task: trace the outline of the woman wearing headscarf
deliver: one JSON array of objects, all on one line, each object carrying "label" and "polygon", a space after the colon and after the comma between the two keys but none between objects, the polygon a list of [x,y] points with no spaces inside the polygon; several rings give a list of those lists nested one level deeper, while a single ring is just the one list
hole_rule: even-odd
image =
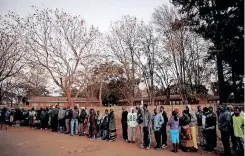
[{"label": "woman wearing headscarf", "polygon": [[96,139],[96,136],[98,132],[97,131],[96,117],[96,113],[95,113],[94,109],[91,109],[91,113],[89,117],[89,126],[90,124],[89,129],[89,134],[91,139]]},{"label": "woman wearing headscarf", "polygon": [[179,136],[179,128],[178,130],[179,124],[178,113],[174,111],[172,112],[172,116],[168,122],[168,125],[170,125],[170,135],[173,146],[173,148],[172,152],[178,153],[176,152],[178,152]]},{"label": "woman wearing headscarf", "polygon": [[109,139],[108,137],[109,141],[115,141],[116,139],[116,122],[114,113],[113,109],[110,109],[109,120]]},{"label": "woman wearing headscarf", "polygon": [[189,111],[190,117],[191,117],[189,125],[191,129],[192,139],[194,146],[194,147],[193,151],[197,151],[198,150],[197,139],[197,129],[196,125],[197,119],[196,115],[192,110],[190,105],[187,105],[186,108],[187,111]]},{"label": "woman wearing headscarf", "polygon": [[192,149],[194,145],[193,144],[191,132],[191,129],[189,125],[190,123],[191,117],[188,111],[187,110],[183,110],[182,115],[182,116],[179,121],[180,131],[180,145],[182,150],[186,152],[190,151],[191,147]]}]

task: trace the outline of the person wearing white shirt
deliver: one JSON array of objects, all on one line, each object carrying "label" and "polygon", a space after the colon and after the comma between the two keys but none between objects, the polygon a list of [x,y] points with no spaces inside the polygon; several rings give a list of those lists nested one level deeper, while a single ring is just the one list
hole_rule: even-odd
[{"label": "person wearing white shirt", "polygon": [[129,112],[127,116],[128,130],[128,142],[130,143],[132,143],[130,142],[135,143],[136,133],[136,128],[138,124],[137,121],[137,114],[134,110],[134,108],[131,108],[131,112]]}]

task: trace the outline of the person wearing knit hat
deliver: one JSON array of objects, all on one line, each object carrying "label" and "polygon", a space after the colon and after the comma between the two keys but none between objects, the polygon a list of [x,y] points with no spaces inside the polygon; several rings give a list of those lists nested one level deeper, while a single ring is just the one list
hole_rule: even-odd
[{"label": "person wearing knit hat", "polygon": [[135,143],[136,133],[136,128],[138,124],[137,121],[137,114],[134,109],[133,107],[132,107],[130,112],[129,112],[127,116],[128,132],[128,142],[130,143],[132,143],[130,142]]}]

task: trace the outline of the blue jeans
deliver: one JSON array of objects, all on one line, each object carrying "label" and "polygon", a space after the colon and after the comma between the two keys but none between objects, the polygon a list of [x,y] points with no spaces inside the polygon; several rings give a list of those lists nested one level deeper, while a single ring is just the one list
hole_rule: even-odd
[{"label": "blue jeans", "polygon": [[103,130],[102,132],[103,134],[101,135],[103,135],[102,139],[108,139],[108,130]]},{"label": "blue jeans", "polygon": [[74,123],[75,125],[75,133],[77,136],[78,132],[78,119],[71,119],[71,127],[70,134],[73,135],[74,135]]}]

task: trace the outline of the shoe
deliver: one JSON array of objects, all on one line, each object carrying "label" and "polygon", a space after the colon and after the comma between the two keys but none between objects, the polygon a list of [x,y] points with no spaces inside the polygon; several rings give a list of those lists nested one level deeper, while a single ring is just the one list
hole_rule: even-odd
[{"label": "shoe", "polygon": [[166,146],[168,145],[163,144],[161,148],[163,148],[163,149],[168,147]]},{"label": "shoe", "polygon": [[131,141],[126,141],[129,143],[131,143]]},{"label": "shoe", "polygon": [[146,147],[146,150],[149,150],[150,148],[151,147]]},{"label": "shoe", "polygon": [[135,142],[136,141],[132,141],[133,145]]},{"label": "shoe", "polygon": [[142,149],[144,149],[144,146],[142,145],[139,147]]}]

